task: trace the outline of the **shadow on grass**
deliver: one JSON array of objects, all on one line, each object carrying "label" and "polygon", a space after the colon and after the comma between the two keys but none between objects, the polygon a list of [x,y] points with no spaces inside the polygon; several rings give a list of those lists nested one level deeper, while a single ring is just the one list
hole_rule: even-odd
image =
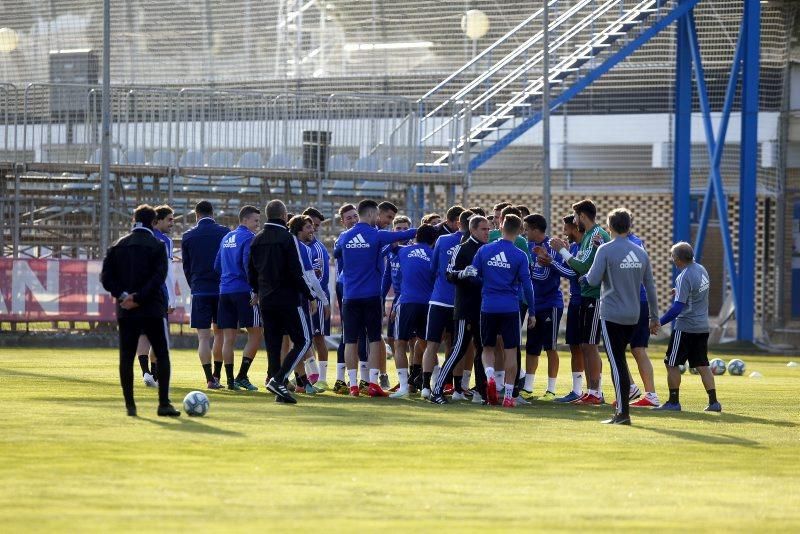
[{"label": "shadow on grass", "polygon": [[198,417],[189,417],[184,414],[178,418],[160,418],[156,419],[142,418],[138,418],[139,420],[156,425],[166,430],[178,432],[231,436],[243,436],[244,434],[234,431],[226,430],[205,424]]},{"label": "shadow on grass", "polygon": [[667,436],[700,443],[719,445],[732,445],[758,449],[765,448],[760,442],[741,437],[722,434],[695,433],[683,430],[660,428],[646,427],[648,426],[635,425],[635,429],[647,431]]}]

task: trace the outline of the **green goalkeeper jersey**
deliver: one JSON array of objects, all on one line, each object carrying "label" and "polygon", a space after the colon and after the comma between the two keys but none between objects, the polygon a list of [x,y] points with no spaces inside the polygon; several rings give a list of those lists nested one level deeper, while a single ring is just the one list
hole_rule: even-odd
[{"label": "green goalkeeper jersey", "polygon": [[[571,268],[580,276],[586,275],[591,267],[595,258],[596,252],[596,248],[592,242],[593,238],[598,234],[602,236],[604,244],[610,241],[610,236],[603,228],[596,224],[584,234],[577,253],[568,263]],[[600,299],[600,287],[591,286],[586,283],[581,283],[581,296],[589,298]]]}]

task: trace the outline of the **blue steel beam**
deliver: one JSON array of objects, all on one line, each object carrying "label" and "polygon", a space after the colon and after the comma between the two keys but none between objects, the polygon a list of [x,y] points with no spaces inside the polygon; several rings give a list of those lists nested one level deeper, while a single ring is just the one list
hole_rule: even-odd
[{"label": "blue steel beam", "polygon": [[685,33],[690,44],[700,104],[707,143],[709,159],[712,163],[710,171],[711,182],[713,186],[723,243],[725,262],[730,274],[731,285],[735,302],[739,291],[739,284],[735,259],[727,214],[727,199],[721,177],[719,161],[714,165],[714,157],[721,154],[724,143],[724,137],[715,140],[711,118],[711,112],[698,38],[693,13],[689,13],[686,17]]},{"label": "blue steel beam", "polygon": [[[673,194],[674,198],[673,219],[673,242],[686,241],[691,241],[690,209],[691,195],[691,120],[693,91],[692,82],[692,59],[689,39],[687,14],[676,21],[676,60],[675,83],[675,114],[673,160]],[[677,275],[677,270],[673,268],[673,280]]]},{"label": "blue steel beam", "polygon": [[761,9],[759,0],[744,0],[744,42],[742,62],[742,100],[740,170],[739,263],[739,292],[736,306],[737,340],[753,342],[754,338],[755,270],[756,216],[757,151],[758,147],[757,129],[758,125],[760,63],[760,17]]},{"label": "blue steel beam", "polygon": [[[710,167],[719,169],[721,162],[728,125],[739,79],[743,42],[743,27],[742,25],[736,48],[723,106],[721,120],[716,138],[717,142]],[[709,174],[709,181],[705,195],[694,249],[697,262],[701,261],[703,252],[705,237],[711,210],[711,199],[715,192],[714,181]]]},{"label": "blue steel beam", "polygon": [[[686,1],[675,8],[633,40],[609,57],[599,66],[589,72],[568,89],[552,100],[551,105],[551,110],[555,110],[569,101],[588,86],[610,70],[679,18],[689,12],[701,0],[684,0]],[[469,171],[473,172],[492,157],[502,150],[541,120],[541,111],[538,111],[530,117],[519,124],[497,141],[470,161]]]}]

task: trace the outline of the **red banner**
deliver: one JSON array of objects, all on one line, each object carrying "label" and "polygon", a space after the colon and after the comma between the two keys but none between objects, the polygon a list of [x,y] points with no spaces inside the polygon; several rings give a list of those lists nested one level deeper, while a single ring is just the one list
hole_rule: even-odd
[{"label": "red banner", "polygon": [[[20,259],[0,258],[0,321],[115,321],[115,310],[113,299],[100,284],[101,261],[39,259]],[[176,280],[177,308],[169,317],[171,323],[188,323],[191,302],[189,289],[179,263],[172,265]]]}]

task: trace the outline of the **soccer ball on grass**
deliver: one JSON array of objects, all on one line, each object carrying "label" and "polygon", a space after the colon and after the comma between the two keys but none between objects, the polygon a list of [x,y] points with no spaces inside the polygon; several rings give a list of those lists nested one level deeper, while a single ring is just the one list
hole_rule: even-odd
[{"label": "soccer ball on grass", "polygon": [[209,400],[205,393],[198,391],[192,391],[186,395],[183,401],[183,406],[186,413],[190,416],[203,416],[209,411]]},{"label": "soccer ball on grass", "polygon": [[726,370],[726,365],[725,361],[719,358],[714,358],[709,364],[712,374],[717,375],[721,375],[725,374]]},{"label": "soccer ball on grass", "polygon": [[741,359],[732,359],[728,364],[727,369],[730,374],[736,376],[741,376],[745,373],[746,365]]}]

